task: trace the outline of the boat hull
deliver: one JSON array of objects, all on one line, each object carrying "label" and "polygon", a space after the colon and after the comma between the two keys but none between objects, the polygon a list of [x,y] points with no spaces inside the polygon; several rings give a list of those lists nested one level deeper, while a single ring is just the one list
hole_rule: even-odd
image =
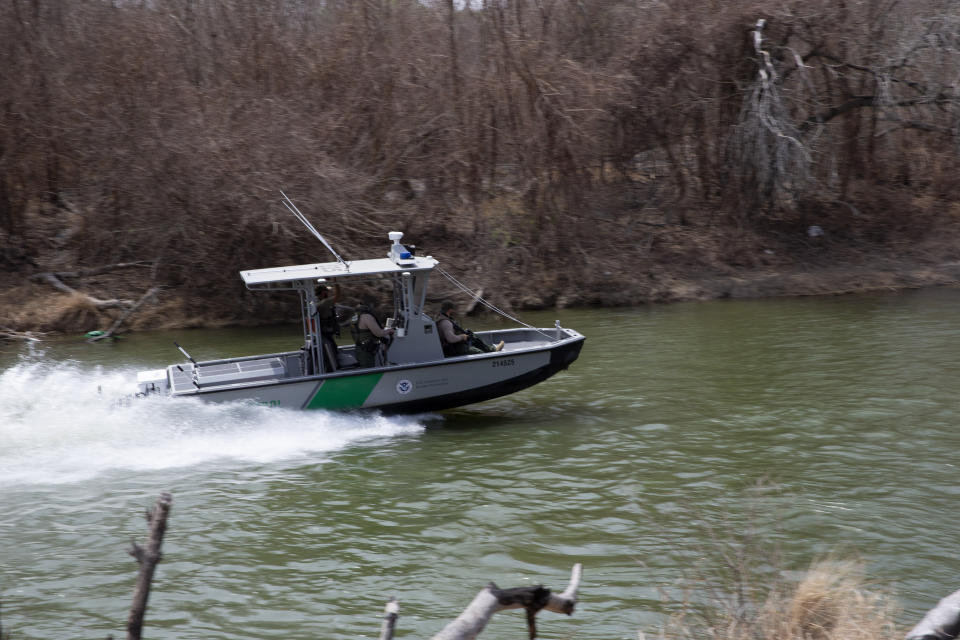
[{"label": "boat hull", "polygon": [[309,410],[375,410],[389,414],[437,411],[497,398],[524,389],[549,378],[577,360],[585,338],[578,336],[538,348],[481,354],[445,359],[413,365],[397,366],[292,379],[263,381],[251,384],[231,385],[227,388],[202,388],[173,392],[174,396],[188,396],[211,402],[252,401],[262,405]]}]

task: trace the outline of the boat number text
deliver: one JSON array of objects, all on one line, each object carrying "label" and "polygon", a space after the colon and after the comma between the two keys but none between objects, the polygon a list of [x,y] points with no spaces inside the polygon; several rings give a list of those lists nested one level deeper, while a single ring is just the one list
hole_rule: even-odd
[{"label": "boat number text", "polygon": [[514,359],[509,359],[495,360],[491,363],[493,367],[498,367],[513,366],[516,364]]}]

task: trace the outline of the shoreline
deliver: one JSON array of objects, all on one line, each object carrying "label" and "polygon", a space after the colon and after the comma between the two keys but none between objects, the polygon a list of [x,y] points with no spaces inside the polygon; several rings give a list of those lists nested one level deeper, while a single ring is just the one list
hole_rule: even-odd
[{"label": "shoreline", "polygon": [[[636,307],[653,304],[730,299],[761,299],[785,297],[832,296],[904,291],[925,288],[960,286],[960,260],[926,265],[883,258],[867,264],[823,266],[813,269],[772,267],[731,269],[710,269],[682,272],[663,269],[649,277],[642,285],[611,291],[610,295],[592,294],[589,300],[575,293],[566,299],[557,296],[554,304],[545,304],[520,292],[510,308],[519,311],[569,308]],[[0,335],[6,332],[8,340],[15,340],[17,335],[70,335],[100,329],[114,321],[112,314],[94,308],[81,298],[67,295],[40,284],[30,282],[0,292],[0,307],[8,310],[7,317],[0,317]],[[160,300],[135,315],[120,333],[154,330],[259,326],[277,323],[278,316],[249,316],[239,320],[234,309],[208,309],[199,313],[191,313],[191,301],[169,290]]]},{"label": "shoreline", "polygon": [[931,287],[960,286],[960,262],[948,262],[931,265],[903,264],[889,264],[870,266],[825,267],[812,270],[792,269],[769,269],[745,270],[727,274],[705,275],[688,279],[682,278],[664,291],[664,297],[655,302],[702,301],[730,298],[735,299],[851,295],[885,291],[893,292]]}]

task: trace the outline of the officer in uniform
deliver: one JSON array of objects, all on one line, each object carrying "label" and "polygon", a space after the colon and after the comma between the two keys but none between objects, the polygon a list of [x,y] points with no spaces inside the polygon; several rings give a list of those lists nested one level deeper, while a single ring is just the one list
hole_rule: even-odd
[{"label": "officer in uniform", "polygon": [[385,329],[381,326],[374,313],[375,301],[371,298],[366,298],[357,308],[351,320],[351,329],[356,347],[355,353],[359,368],[368,368],[376,365],[376,356],[380,349],[382,339],[386,339],[395,334],[393,328]]},{"label": "officer in uniform", "polygon": [[455,304],[449,300],[444,300],[441,305],[441,313],[436,319],[444,356],[455,356],[500,351],[504,345],[503,341],[493,347],[473,335],[472,331],[462,329],[454,320],[453,315]]}]

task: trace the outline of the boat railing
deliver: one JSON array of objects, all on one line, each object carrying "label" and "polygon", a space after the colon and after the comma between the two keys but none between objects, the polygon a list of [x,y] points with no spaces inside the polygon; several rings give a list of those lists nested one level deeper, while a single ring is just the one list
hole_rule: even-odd
[{"label": "boat railing", "polygon": [[216,359],[212,360],[202,361],[196,363],[198,367],[205,367],[213,365],[218,365],[236,362],[275,358],[281,358],[289,356],[299,356],[300,351],[288,351],[286,352],[278,352],[274,353]]}]

